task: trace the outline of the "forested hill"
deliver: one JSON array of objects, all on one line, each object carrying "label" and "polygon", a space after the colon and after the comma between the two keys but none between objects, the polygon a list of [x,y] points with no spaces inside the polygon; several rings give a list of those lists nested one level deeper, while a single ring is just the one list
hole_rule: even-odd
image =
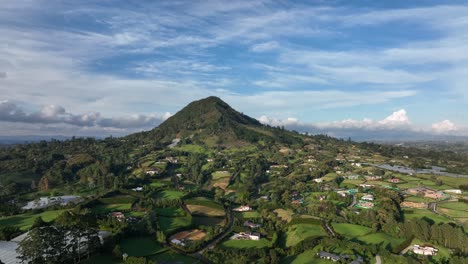
[{"label": "forested hill", "polygon": [[282,129],[274,128],[262,125],[259,121],[235,110],[226,103],[217,97],[212,96],[191,103],[151,131],[134,134],[129,136],[130,139],[138,139],[141,144],[152,144],[156,141],[162,143],[169,144],[172,140],[177,139],[185,140],[185,142],[194,142],[198,144],[205,144],[210,147],[219,146],[231,147],[232,146],[239,146],[251,143],[256,143],[261,140],[273,142],[291,143],[295,141],[301,140],[301,136]]}]

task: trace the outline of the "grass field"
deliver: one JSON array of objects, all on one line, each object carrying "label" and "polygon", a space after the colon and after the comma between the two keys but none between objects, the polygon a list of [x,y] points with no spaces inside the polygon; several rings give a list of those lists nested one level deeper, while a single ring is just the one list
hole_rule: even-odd
[{"label": "grass field", "polygon": [[193,215],[212,216],[224,216],[225,214],[224,210],[218,208],[210,207],[212,206],[201,205],[191,204],[187,204],[186,206]]},{"label": "grass field", "polygon": [[82,261],[83,264],[93,264],[97,263],[102,264],[119,264],[124,263],[120,260],[119,260],[110,254],[99,254],[91,257],[90,258],[90,259]]},{"label": "grass field", "polygon": [[46,211],[38,214],[28,213],[12,216],[0,218],[0,225],[1,227],[6,226],[14,226],[18,227],[22,230],[26,230],[30,228],[34,222],[35,218],[40,217],[46,222],[48,222],[52,221],[59,216],[62,212],[67,211],[65,210],[56,210],[52,211]]},{"label": "grass field", "polygon": [[159,217],[160,228],[166,233],[170,233],[176,229],[184,227],[189,227],[192,222],[192,218],[193,217],[189,216],[187,217]]},{"label": "grass field", "polygon": [[468,217],[468,205],[467,203],[459,202],[448,202],[446,203],[442,203],[438,204],[438,207],[442,207],[443,208],[455,210],[466,211],[467,215],[465,216]]},{"label": "grass field", "polygon": [[[408,220],[415,219],[419,219],[425,217],[432,219],[435,223],[448,222],[453,222],[452,220],[443,216],[439,215],[436,214],[426,209],[403,209],[405,219]],[[413,212],[411,213],[407,213],[411,211]]]},{"label": "grass field", "polygon": [[223,178],[228,178],[232,175],[227,171],[217,171],[212,173],[212,179],[215,180]]},{"label": "grass field", "polygon": [[290,210],[279,209],[275,209],[274,211],[280,219],[289,223],[292,219],[293,212]]},{"label": "grass field", "polygon": [[185,216],[185,211],[181,208],[175,208],[169,207],[171,208],[156,208],[155,210],[158,215],[168,217],[174,217]]},{"label": "grass field", "polygon": [[270,243],[269,242],[266,238],[262,238],[259,240],[228,240],[224,241],[221,245],[221,247],[225,248],[246,249],[259,248],[263,248],[268,247]]},{"label": "grass field", "polygon": [[206,152],[206,149],[204,147],[197,145],[188,144],[184,145],[178,146],[172,149],[177,150],[189,152],[197,152],[202,153]]},{"label": "grass field", "polygon": [[329,260],[328,260],[317,258],[316,254],[316,250],[307,250],[302,253],[298,255],[285,258],[281,263],[288,264],[327,264],[334,263]]},{"label": "grass field", "polygon": [[389,243],[392,248],[394,248],[404,241],[404,239],[396,238],[389,235],[385,233],[372,233],[374,234],[370,234],[363,236],[357,237],[357,239],[368,244],[380,244],[384,247],[386,247]]},{"label": "grass field", "polygon": [[171,251],[167,251],[167,252],[160,254],[154,255],[148,258],[149,259],[157,262],[158,263],[175,263],[192,264],[201,263],[199,260],[183,255],[175,253]]},{"label": "grass field", "polygon": [[248,212],[235,212],[235,215],[239,217],[246,218],[244,219],[255,218],[260,218],[260,214],[258,212],[254,211],[250,211]]},{"label": "grass field", "polygon": [[137,256],[137,257],[153,255],[162,249],[162,248],[153,237],[131,237],[129,238],[124,238],[120,244],[123,252],[128,254],[131,256]]},{"label": "grass field", "polygon": [[111,212],[120,211],[126,211],[131,209],[131,204],[129,203],[125,204],[99,204],[95,206],[92,207],[92,211],[98,214],[106,214]]},{"label": "grass field", "polygon": [[180,191],[172,190],[164,190],[157,193],[155,198],[160,199],[165,199],[169,200],[180,199],[184,196],[184,192]]},{"label": "grass field", "polygon": [[372,232],[372,229],[370,228],[359,225],[344,223],[333,223],[332,226],[335,231],[336,232],[342,235],[352,237],[358,237],[363,236]]},{"label": "grass field", "polygon": [[192,223],[199,226],[219,226],[223,224],[224,218],[210,217],[205,217],[195,216],[193,217],[192,218]]},{"label": "grass field", "polygon": [[326,236],[326,234],[322,227],[320,225],[300,224],[296,224],[298,225],[293,225],[289,227],[287,232],[286,235],[286,247],[288,247],[293,246],[297,244],[301,241],[307,238],[317,236]]}]

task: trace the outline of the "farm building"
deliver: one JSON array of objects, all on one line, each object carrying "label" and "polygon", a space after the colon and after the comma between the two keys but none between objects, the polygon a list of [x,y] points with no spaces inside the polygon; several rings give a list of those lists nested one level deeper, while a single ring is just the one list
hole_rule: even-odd
[{"label": "farm building", "polygon": [[432,256],[437,254],[438,250],[439,249],[429,246],[422,246],[415,244],[413,247],[413,251],[415,254],[424,255]]},{"label": "farm building", "polygon": [[242,206],[240,206],[236,208],[233,209],[233,211],[240,212],[245,212],[250,211],[253,209],[250,206],[246,205]]}]

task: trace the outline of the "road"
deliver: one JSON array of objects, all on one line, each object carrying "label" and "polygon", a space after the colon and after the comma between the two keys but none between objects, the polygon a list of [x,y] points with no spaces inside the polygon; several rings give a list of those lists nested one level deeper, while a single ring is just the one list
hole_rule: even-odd
[{"label": "road", "polygon": [[353,208],[357,201],[356,199],[356,195],[354,194],[352,194],[352,198],[353,200],[350,206],[348,206],[349,210],[351,208]]},{"label": "road", "polygon": [[377,254],[375,258],[376,260],[375,264],[381,264],[381,257],[378,255]]}]

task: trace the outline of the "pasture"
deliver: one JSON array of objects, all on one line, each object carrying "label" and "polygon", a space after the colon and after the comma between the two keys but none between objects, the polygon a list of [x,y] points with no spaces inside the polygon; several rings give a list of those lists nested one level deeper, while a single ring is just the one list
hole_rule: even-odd
[{"label": "pasture", "polygon": [[262,238],[259,240],[234,240],[232,239],[224,241],[220,246],[223,248],[230,249],[251,249],[256,248],[258,249],[268,247],[270,243],[266,238]]},{"label": "pasture", "polygon": [[22,230],[26,230],[30,228],[34,222],[34,220],[38,217],[42,217],[42,219],[46,222],[50,222],[52,221],[59,216],[62,212],[67,211],[65,210],[55,210],[51,211],[45,211],[41,213],[34,213],[30,212],[18,215],[11,216],[0,218],[0,226],[15,226],[21,229]]},{"label": "pasture", "polygon": [[169,233],[177,229],[182,228],[189,227],[192,223],[192,219],[191,215],[186,217],[159,217],[159,221],[160,227],[165,233]]},{"label": "pasture", "polygon": [[426,209],[403,209],[405,220],[418,219],[422,219],[420,218],[426,217],[433,220],[436,223],[449,222],[453,222],[452,220],[448,218],[441,215],[438,215]]},{"label": "pasture", "polygon": [[142,256],[147,256],[152,255],[163,249],[155,239],[155,238],[147,236],[148,237],[132,237],[123,239],[120,244],[123,252],[127,253],[131,256],[141,257]]},{"label": "pasture", "polygon": [[372,232],[372,229],[364,226],[346,223],[333,223],[332,226],[335,231],[336,232],[344,236],[353,237],[359,237],[363,236]]},{"label": "pasture", "polygon": [[160,199],[171,200],[180,199],[185,195],[184,192],[175,190],[164,190],[156,193],[155,198]]},{"label": "pasture", "polygon": [[298,224],[290,226],[289,227],[286,234],[286,247],[290,247],[295,245],[302,241],[303,240],[308,238],[311,237],[326,236],[327,235],[321,226],[322,225],[301,224]]}]

